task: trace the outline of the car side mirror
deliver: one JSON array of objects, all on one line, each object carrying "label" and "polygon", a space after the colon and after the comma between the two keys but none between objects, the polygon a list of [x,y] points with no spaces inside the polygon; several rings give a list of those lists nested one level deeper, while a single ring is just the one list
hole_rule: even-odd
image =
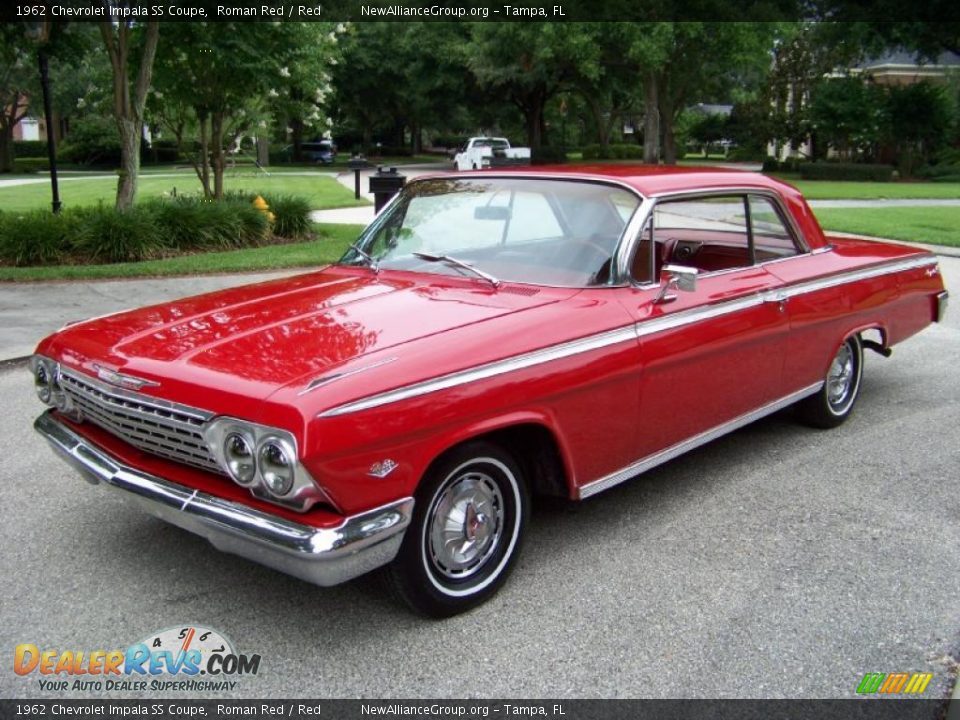
[{"label": "car side mirror", "polygon": [[692,292],[696,290],[698,269],[687,266],[669,264],[663,267],[661,271],[661,286],[660,291],[655,299],[654,304],[666,303],[675,300],[677,296],[668,294],[671,287],[683,292]]}]

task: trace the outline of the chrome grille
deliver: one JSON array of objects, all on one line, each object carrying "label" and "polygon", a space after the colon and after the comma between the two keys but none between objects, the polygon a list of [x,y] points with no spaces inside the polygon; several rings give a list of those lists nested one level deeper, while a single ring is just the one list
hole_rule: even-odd
[{"label": "chrome grille", "polygon": [[140,450],[165,458],[221,474],[222,470],[206,446],[203,435],[203,428],[212,415],[205,412],[144,396],[130,391],[114,388],[88,377],[61,369],[60,384],[82,414],[84,421],[89,421]]}]

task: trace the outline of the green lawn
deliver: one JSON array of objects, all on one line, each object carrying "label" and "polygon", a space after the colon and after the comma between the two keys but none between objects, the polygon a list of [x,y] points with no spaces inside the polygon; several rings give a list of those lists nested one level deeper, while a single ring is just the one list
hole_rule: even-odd
[{"label": "green lawn", "polygon": [[828,231],[846,232],[894,239],[960,247],[960,207],[900,207],[896,208],[822,208],[814,211],[824,229]]},{"label": "green lawn", "polygon": [[960,183],[948,182],[870,182],[802,180],[796,177],[777,176],[798,188],[808,200],[823,199],[960,199]]},{"label": "green lawn", "polygon": [[243,272],[295,267],[311,267],[326,264],[339,258],[350,243],[355,241],[363,229],[363,225],[315,224],[314,228],[320,238],[313,241],[230,251],[181,256],[172,258],[139,262],[102,265],[72,265],[16,268],[0,266],[0,281],[31,281],[145,277]]},{"label": "green lawn", "polygon": [[[355,200],[352,193],[333,178],[320,174],[315,175],[276,173],[270,175],[256,174],[248,170],[239,170],[226,174],[225,189],[293,194],[308,198],[313,209],[325,209],[370,204],[365,199]],[[65,207],[76,207],[114,202],[117,182],[116,177],[81,177],[66,174],[59,183],[61,199]],[[49,179],[34,184],[0,187],[0,209],[13,212],[39,208],[49,208],[51,197]],[[138,199],[156,197],[175,192],[181,194],[199,194],[200,183],[192,173],[180,172],[174,177],[144,175],[139,178]]]}]

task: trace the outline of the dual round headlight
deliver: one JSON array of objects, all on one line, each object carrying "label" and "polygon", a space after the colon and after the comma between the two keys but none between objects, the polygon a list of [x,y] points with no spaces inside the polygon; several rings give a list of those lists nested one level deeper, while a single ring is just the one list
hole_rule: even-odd
[{"label": "dual round headlight", "polygon": [[289,493],[293,486],[295,467],[293,459],[289,457],[287,451],[280,443],[271,440],[263,444],[260,448],[258,457],[262,479],[272,493],[278,496],[283,496]]},{"label": "dual round headlight", "polygon": [[224,456],[228,470],[235,481],[239,484],[246,486],[250,485],[256,481],[256,463],[253,449],[250,442],[244,436],[237,433],[231,433],[224,439]]},{"label": "dual round headlight", "polygon": [[259,449],[255,452],[253,442],[241,433],[231,432],[225,437],[223,445],[223,456],[230,475],[238,484],[249,487],[256,483],[258,466],[263,483],[272,494],[278,497],[283,497],[290,493],[294,486],[296,462],[284,445],[276,440],[270,439],[260,444]]},{"label": "dual round headlight", "polygon": [[34,362],[34,372],[35,388],[38,398],[46,405],[55,406],[57,399],[57,392],[59,388],[57,384],[57,369],[55,364],[39,357],[35,357]]}]

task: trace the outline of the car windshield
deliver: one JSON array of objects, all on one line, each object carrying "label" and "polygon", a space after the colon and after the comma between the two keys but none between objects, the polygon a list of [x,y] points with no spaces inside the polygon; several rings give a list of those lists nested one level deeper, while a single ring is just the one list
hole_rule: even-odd
[{"label": "car windshield", "polygon": [[[573,287],[600,285],[610,282],[612,259],[624,229],[641,202],[638,196],[622,188],[597,182],[493,177],[474,178],[452,177],[414,181],[403,190],[400,197],[367,228],[354,249],[350,249],[340,263],[354,265],[375,265],[380,268],[476,277],[482,273],[502,281]],[[480,271],[471,273],[464,263]]]}]

